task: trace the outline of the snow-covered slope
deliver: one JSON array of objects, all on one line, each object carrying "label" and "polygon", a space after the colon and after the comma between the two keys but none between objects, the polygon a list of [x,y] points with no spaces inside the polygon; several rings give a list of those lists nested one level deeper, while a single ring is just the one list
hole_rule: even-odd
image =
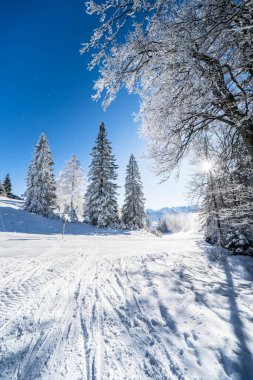
[{"label": "snow-covered slope", "polygon": [[[0,232],[30,233],[33,234],[62,234],[63,226],[61,220],[48,218],[35,214],[30,213],[23,210],[24,201],[18,201],[3,197],[0,197]],[[68,223],[65,229],[65,234],[83,235],[84,234],[115,234],[119,233],[118,231],[110,228],[99,229],[83,223]]]},{"label": "snow-covered slope", "polygon": [[[20,211],[20,203],[4,199],[1,203],[0,210],[5,231],[0,232],[0,378],[5,380],[64,379],[70,380],[85,379],[135,380],[152,379],[204,379],[252,379],[253,367],[252,353],[253,349],[252,309],[253,301],[253,260],[249,257],[219,257],[223,253],[203,243],[200,233],[179,233],[159,238],[141,232],[127,235],[116,233],[112,235],[91,227],[76,225],[71,226],[75,234],[68,234],[63,238],[57,234],[57,221],[46,219]],[[81,236],[81,226],[86,234]],[[15,233],[18,225],[22,229]]]}]

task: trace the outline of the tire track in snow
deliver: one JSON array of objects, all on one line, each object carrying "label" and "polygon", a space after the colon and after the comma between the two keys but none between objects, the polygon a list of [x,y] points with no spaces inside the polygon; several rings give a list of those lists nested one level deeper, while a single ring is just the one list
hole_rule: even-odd
[{"label": "tire track in snow", "polygon": [[[72,268],[69,268],[69,273],[65,271],[65,276],[69,284],[67,289],[64,290],[69,294],[64,299],[64,306],[62,303],[62,299],[56,298],[59,300],[52,304],[50,313],[55,321],[54,328],[50,330],[43,345],[36,354],[42,353],[41,357],[43,358],[43,352],[48,353],[46,362],[42,363],[44,367],[52,373],[52,378],[64,378],[68,371],[66,367],[66,361],[70,355],[79,357],[79,362],[75,359],[75,365],[79,367],[79,371],[84,375],[85,373],[79,351],[79,347],[73,347],[74,345],[78,346],[78,339],[70,339],[71,333],[71,329],[74,329],[77,333],[76,337],[80,336],[80,326],[78,308],[79,310],[79,302],[81,291],[81,269],[83,264],[84,258],[79,255],[79,257]],[[63,291],[60,287],[59,292]],[[60,318],[56,316],[60,314]],[[24,378],[26,380],[26,372]]]},{"label": "tire track in snow", "polygon": [[86,273],[86,278],[82,288],[82,297],[79,304],[80,310],[80,320],[83,336],[83,343],[85,351],[85,361],[87,376],[87,380],[93,379],[91,380],[101,379],[102,375],[101,373],[103,360],[101,347],[102,343],[101,335],[100,314],[99,298],[97,292],[97,280],[98,276],[97,269],[98,264],[95,261],[90,267]]},{"label": "tire track in snow", "polygon": [[61,269],[63,271],[69,266],[70,260],[69,258],[66,262],[61,262],[61,260],[55,259],[54,261],[45,264],[33,270],[20,282],[14,285],[10,288],[0,291],[0,324],[2,320],[2,324],[0,330],[1,334],[5,328],[22,313],[33,303],[39,292],[41,288],[47,281],[51,281],[55,278],[59,277]]},{"label": "tire track in snow", "polygon": [[[3,281],[1,285],[0,296],[0,321],[4,314],[4,319],[9,319],[5,314],[9,311],[13,316],[12,321],[16,317],[15,310],[12,310],[12,307],[20,309],[20,305],[21,309],[18,313],[19,315],[22,310],[22,305],[27,304],[27,299],[29,299],[28,305],[30,305],[33,291],[33,289],[40,286],[43,282],[41,274],[42,271],[49,270],[53,263],[59,263],[57,258],[52,258],[52,255],[57,253],[59,250],[59,246],[52,252],[47,252],[39,257],[44,259],[48,256],[48,260],[41,265],[41,258],[40,261],[32,260],[28,261],[34,264],[27,268],[27,262],[25,262],[25,268],[24,272],[19,273],[19,269],[13,274],[9,280],[9,276],[6,282]],[[0,326],[0,333],[5,327],[5,325]],[[21,305],[17,303],[20,301]],[[25,296],[27,292],[27,298]],[[9,320],[7,324],[10,322]]]},{"label": "tire track in snow", "polygon": [[[30,302],[27,308],[31,310],[29,316],[36,326],[36,330],[32,333],[37,339],[32,338],[28,343],[29,345],[29,350],[23,363],[24,365],[19,368],[18,371],[21,377],[19,378],[25,380],[29,378],[33,379],[31,365],[25,363],[32,363],[36,362],[36,357],[41,356],[41,358],[46,357],[45,353],[49,351],[48,359],[41,364],[42,368],[48,361],[48,365],[52,365],[53,361],[53,357],[50,362],[48,360],[52,352],[56,352],[63,335],[67,336],[67,326],[72,318],[71,312],[67,312],[74,309],[76,301],[76,297],[75,297],[77,288],[74,287],[78,279],[76,280],[75,276],[80,266],[80,260],[74,260],[74,264],[70,265],[74,258],[64,257],[63,263],[65,262],[64,268],[59,265],[60,261],[54,261],[54,265],[58,267],[56,272],[58,276],[53,276],[52,280],[57,283],[58,280],[62,286],[66,286],[71,278],[70,284],[68,288],[69,295],[65,299],[64,305],[59,304],[64,296],[59,301],[59,296],[63,291],[60,285],[57,289],[54,297],[48,298],[39,298],[36,303]],[[51,314],[51,318],[55,319],[54,323],[51,328],[49,328],[43,331],[43,315],[45,320],[50,312]],[[16,325],[19,319],[17,313],[13,319]],[[57,319],[57,313],[62,315],[61,320]],[[26,327],[23,322],[24,335]],[[61,269],[64,275],[61,277]],[[64,283],[61,282],[65,276]],[[54,274],[54,270],[49,272]],[[49,291],[45,287],[44,291]],[[52,294],[56,290],[52,289]],[[43,275],[43,270],[40,274]],[[12,321],[9,321],[10,325]]]}]

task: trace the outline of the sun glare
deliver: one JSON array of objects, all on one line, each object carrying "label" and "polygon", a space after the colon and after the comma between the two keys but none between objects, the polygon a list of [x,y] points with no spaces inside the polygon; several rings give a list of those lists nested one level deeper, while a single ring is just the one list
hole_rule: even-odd
[{"label": "sun glare", "polygon": [[211,170],[212,166],[211,162],[207,160],[205,160],[203,161],[201,166],[202,166],[203,171],[207,172]]}]

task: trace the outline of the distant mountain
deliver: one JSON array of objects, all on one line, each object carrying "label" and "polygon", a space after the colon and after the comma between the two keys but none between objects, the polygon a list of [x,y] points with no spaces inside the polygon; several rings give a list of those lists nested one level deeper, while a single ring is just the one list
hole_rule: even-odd
[{"label": "distant mountain", "polygon": [[194,206],[189,206],[171,207],[172,208],[166,207],[162,208],[158,210],[148,209],[146,211],[150,218],[152,222],[156,222],[160,219],[167,214],[187,213],[191,212],[195,212],[199,209],[198,208],[195,204]]}]

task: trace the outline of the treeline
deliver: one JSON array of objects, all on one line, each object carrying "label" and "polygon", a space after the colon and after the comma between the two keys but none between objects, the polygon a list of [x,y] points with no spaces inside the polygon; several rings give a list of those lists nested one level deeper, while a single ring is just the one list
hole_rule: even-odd
[{"label": "treeline", "polygon": [[85,186],[86,180],[80,163],[75,155],[66,163],[57,180],[55,178],[53,166],[54,165],[50,148],[45,134],[41,135],[35,148],[32,160],[27,175],[27,188],[25,194],[25,210],[48,217],[59,216],[72,222],[83,221],[92,225],[102,227],[142,228],[145,226],[147,218],[144,209],[144,200],[143,187],[139,170],[135,157],[131,155],[126,169],[125,192],[125,198],[122,210],[119,210],[117,199],[117,190],[119,187],[117,184],[117,166],[115,157],[112,152],[111,144],[108,139],[104,123],[101,123],[96,141],[91,153],[91,163],[89,167],[88,178],[88,184],[85,192]]}]

